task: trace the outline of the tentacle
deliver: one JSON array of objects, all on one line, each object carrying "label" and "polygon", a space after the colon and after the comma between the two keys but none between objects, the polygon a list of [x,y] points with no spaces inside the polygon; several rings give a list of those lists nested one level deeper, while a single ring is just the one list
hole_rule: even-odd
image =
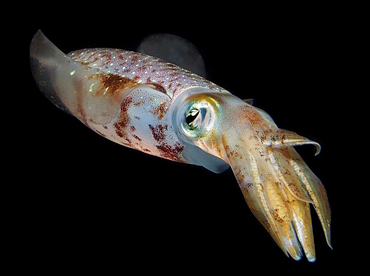
[{"label": "tentacle", "polygon": [[291,147],[285,147],[279,148],[268,149],[271,162],[275,164],[275,169],[280,181],[284,184],[284,188],[288,190],[287,194],[288,202],[290,209],[290,216],[299,241],[302,246],[306,256],[309,261],[315,261],[315,252],[311,219],[309,203],[314,203],[308,192],[293,169],[289,161],[292,157],[289,151],[296,151]]},{"label": "tentacle", "polygon": [[[278,181],[277,175],[273,173],[263,173],[264,167],[263,165],[259,168],[261,176],[260,177],[262,181],[264,188],[264,192],[268,207],[276,228],[285,248],[288,252],[295,260],[299,260],[301,258],[302,254],[301,248],[295,232],[291,214],[291,203],[288,196],[289,192],[286,190],[284,185]],[[297,201],[299,206],[302,203]]]},{"label": "tentacle", "polygon": [[315,155],[319,154],[321,150],[321,148],[320,144],[314,141],[308,139],[293,132],[286,130],[276,128],[276,129],[268,131],[270,132],[264,136],[261,137],[261,141],[264,145],[269,146],[278,147],[287,146],[291,146],[306,145],[311,144],[315,146],[316,150]]},{"label": "tentacle", "polygon": [[[228,159],[248,205],[252,212],[270,234],[278,245],[287,256],[292,256],[295,260],[299,260],[303,254],[300,246],[300,242],[296,234],[295,224],[292,219],[291,202],[296,202],[298,211],[300,205],[308,206],[308,203],[295,199],[280,181],[265,151],[261,148],[252,146],[250,147],[253,143],[247,143],[245,136],[235,129],[229,129],[228,133],[223,136],[223,143]],[[234,142],[230,143],[231,139]]]},{"label": "tentacle", "polygon": [[320,180],[309,168],[304,162],[299,155],[293,148],[289,148],[289,151],[292,158],[290,161],[292,167],[299,178],[312,199],[315,210],[319,218],[324,231],[327,243],[331,249],[332,248],[330,235],[331,213],[330,208],[327,196],[326,191]]},{"label": "tentacle", "polygon": [[303,251],[309,261],[315,261],[315,252],[309,203],[313,204],[323,226],[328,243],[330,246],[330,211],[327,201],[326,192],[316,176],[312,173],[293,147],[294,145],[307,144],[314,144],[319,149],[318,144],[294,133],[283,130],[276,129],[272,126],[268,131],[259,129],[254,136],[250,134],[252,130],[256,130],[256,125],[248,123],[243,126],[230,127],[226,133],[222,135],[222,143],[225,149],[227,159],[243,192],[245,198],[252,212],[267,230],[282,250],[297,260],[301,258]]},{"label": "tentacle", "polygon": [[[288,257],[289,256],[278,232],[276,224],[270,212],[268,204],[265,198],[264,185],[259,179],[259,168],[255,159],[252,155],[244,155],[244,157],[240,151],[235,151],[235,147],[241,148],[243,144],[242,140],[235,129],[231,127],[226,135],[222,135],[222,142],[227,158],[246,201],[251,211],[269,233],[276,243]],[[229,143],[231,138],[232,138],[233,143]]]},{"label": "tentacle", "polygon": [[290,157],[288,152],[286,148],[277,150],[274,148],[266,148],[271,162],[274,167],[277,174],[280,182],[285,185],[285,186],[294,198],[298,200],[310,203],[314,203],[313,202],[306,190],[301,188],[302,185],[298,185],[296,182],[297,178],[292,169],[290,162],[288,161]]}]

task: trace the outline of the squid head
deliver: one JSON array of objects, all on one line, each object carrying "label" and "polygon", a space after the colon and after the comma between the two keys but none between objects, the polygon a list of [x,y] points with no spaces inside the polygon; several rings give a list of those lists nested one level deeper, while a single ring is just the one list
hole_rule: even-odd
[{"label": "squid head", "polygon": [[[175,116],[179,136],[184,143],[195,147],[189,153],[188,158],[197,164],[207,164],[214,161],[202,155],[202,151],[215,156],[231,167],[248,205],[253,213],[266,229],[283,251],[298,260],[304,252],[310,262],[315,260],[315,254],[309,203],[313,205],[318,215],[324,230],[329,245],[330,247],[330,210],[325,190],[319,179],[315,176],[292,146],[311,144],[316,147],[316,155],[321,151],[319,144],[290,131],[279,129],[268,114],[229,94],[202,92],[194,94],[184,94]],[[216,168],[215,173],[223,170],[222,164]]]}]

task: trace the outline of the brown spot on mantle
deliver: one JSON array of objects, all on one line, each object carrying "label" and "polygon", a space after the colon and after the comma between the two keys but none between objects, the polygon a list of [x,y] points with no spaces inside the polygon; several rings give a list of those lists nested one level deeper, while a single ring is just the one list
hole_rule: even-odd
[{"label": "brown spot on mantle", "polygon": [[116,133],[119,137],[124,138],[130,145],[130,140],[127,138],[128,136],[126,132],[126,128],[129,122],[130,122],[130,118],[127,113],[129,105],[132,103],[132,99],[131,97],[127,97],[122,101],[121,105],[121,109],[116,122],[113,125]]},{"label": "brown spot on mantle", "polygon": [[166,134],[165,132],[167,131],[168,127],[167,125],[160,125],[162,124],[155,126],[149,125],[149,127],[152,133],[154,139],[160,144],[155,146],[159,151],[159,153],[161,157],[175,161],[181,161],[182,159],[180,155],[184,149],[184,146],[177,142],[173,147],[165,142],[166,138]]},{"label": "brown spot on mantle", "polygon": [[[165,88],[161,85],[156,83],[151,82],[150,85],[152,85],[156,90],[165,94],[167,94],[167,92]],[[148,79],[150,79],[149,77]]]},{"label": "brown spot on mantle", "polygon": [[156,146],[157,148],[160,152],[160,156],[174,161],[179,161],[181,160],[179,156],[179,154],[181,154],[184,149],[184,146],[183,146],[178,143],[177,142],[174,148],[169,145],[165,143],[160,144],[162,145],[158,145]]},{"label": "brown spot on mantle", "polygon": [[164,125],[158,125],[155,127],[149,124],[149,127],[152,132],[153,137],[158,143],[162,143],[165,139],[165,131],[166,131],[168,127],[167,125],[163,126]]},{"label": "brown spot on mantle", "polygon": [[94,95],[95,96],[103,96],[101,95],[111,96],[116,94],[120,91],[126,89],[130,89],[135,87],[139,84],[137,82],[128,78],[113,74],[95,74],[97,75],[92,75],[88,77],[89,80],[94,79],[98,79],[100,82],[100,86],[96,91]]},{"label": "brown spot on mantle", "polygon": [[164,102],[160,104],[152,113],[157,116],[158,114],[158,120],[161,120],[163,118],[167,111],[166,102]]}]

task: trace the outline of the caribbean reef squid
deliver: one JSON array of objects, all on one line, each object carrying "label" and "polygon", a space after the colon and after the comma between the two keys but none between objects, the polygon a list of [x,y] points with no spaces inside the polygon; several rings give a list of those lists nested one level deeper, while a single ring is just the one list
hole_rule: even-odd
[{"label": "caribbean reef squid", "polygon": [[315,253],[310,210],[310,203],[314,207],[323,228],[328,244],[331,248],[330,235],[331,213],[325,188],[296,151],[294,146],[309,144],[316,146],[316,155],[320,152],[320,144],[287,130],[279,129],[270,116],[262,110],[253,106],[250,101],[242,100],[216,84],[186,69],[157,57],[138,52],[106,48],[94,48],[78,50],[65,54],[49,41],[42,32],[38,31],[31,42],[30,51],[31,70],[38,87],[47,98],[59,108],[73,115],[86,126],[107,139],[127,147],[169,160],[202,166],[215,173],[220,173],[231,167],[237,182],[251,211],[286,255],[298,260],[305,254],[309,261],[315,261]]}]

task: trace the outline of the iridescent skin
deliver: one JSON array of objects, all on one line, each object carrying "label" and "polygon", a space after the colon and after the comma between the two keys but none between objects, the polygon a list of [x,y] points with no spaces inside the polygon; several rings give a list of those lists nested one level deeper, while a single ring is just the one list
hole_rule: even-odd
[{"label": "iridescent skin", "polygon": [[263,225],[286,255],[298,260],[304,253],[309,261],[315,261],[315,253],[309,204],[313,205],[318,215],[324,231],[328,245],[330,246],[330,209],[325,189],[318,178],[314,175],[292,146],[307,144],[314,144],[319,154],[320,145],[293,132],[279,129],[267,113],[234,96],[229,92],[213,83],[184,69],[154,57],[134,52],[114,49],[86,49],[75,51],[65,55],[57,48],[39,31],[32,40],[30,51],[32,73],[41,91],[58,107],[72,114],[88,127],[104,137],[122,145],[174,161],[200,165],[212,171],[219,173],[231,167],[248,205],[253,213]]}]

